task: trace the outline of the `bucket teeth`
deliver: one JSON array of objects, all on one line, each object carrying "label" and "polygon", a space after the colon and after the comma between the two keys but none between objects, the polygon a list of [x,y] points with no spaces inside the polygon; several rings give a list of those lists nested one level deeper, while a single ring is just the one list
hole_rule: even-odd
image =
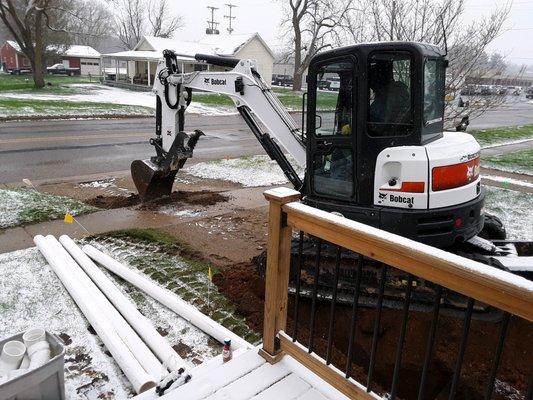
[{"label": "bucket teeth", "polygon": [[166,196],[170,196],[177,170],[166,173],[149,160],[134,160],[131,165],[131,175],[140,197],[142,201],[149,201]]}]

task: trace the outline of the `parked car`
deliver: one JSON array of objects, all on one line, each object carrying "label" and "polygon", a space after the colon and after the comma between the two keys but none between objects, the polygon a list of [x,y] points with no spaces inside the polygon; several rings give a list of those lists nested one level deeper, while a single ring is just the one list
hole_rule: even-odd
[{"label": "parked car", "polygon": [[272,85],[281,86],[292,86],[293,84],[293,78],[289,75],[277,74],[273,74],[272,77]]},{"label": "parked car", "polygon": [[470,101],[464,101],[461,96],[456,96],[452,95],[446,97],[445,116],[444,114],[445,120],[444,126],[445,130],[466,131],[469,124],[469,113]]},{"label": "parked car", "polygon": [[531,87],[527,90],[526,94],[526,98],[529,99],[533,99],[533,87]]},{"label": "parked car", "polygon": [[336,77],[332,77],[334,78],[328,78],[329,84],[328,90],[338,91],[340,88],[340,78]]},{"label": "parked car", "polygon": [[317,84],[317,88],[323,90],[329,90],[330,84],[331,82],[327,80],[318,80]]},{"label": "parked car", "polygon": [[49,74],[64,75],[72,76],[81,74],[81,72],[80,68],[69,68],[65,67],[65,65],[61,63],[58,63],[53,65],[49,67],[47,67],[47,73]]},{"label": "parked car", "polygon": [[12,75],[32,74],[31,68],[27,67],[28,68],[22,67],[24,68],[14,68],[8,71]]}]

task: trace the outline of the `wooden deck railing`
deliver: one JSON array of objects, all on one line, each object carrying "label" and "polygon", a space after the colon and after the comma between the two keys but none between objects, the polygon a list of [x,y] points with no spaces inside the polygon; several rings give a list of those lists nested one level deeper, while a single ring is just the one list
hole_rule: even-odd
[{"label": "wooden deck railing", "polygon": [[[403,312],[391,388],[386,392],[393,400],[396,396],[407,325],[409,319],[411,298],[415,281],[429,282],[435,289],[434,303],[430,307],[433,316],[423,364],[420,367],[421,379],[417,398],[424,399],[426,378],[430,368],[443,292],[464,295],[465,307],[460,313],[464,319],[461,338],[448,397],[453,400],[462,374],[461,369],[472,316],[476,309],[474,305],[483,304],[502,311],[498,323],[499,340],[495,342],[484,398],[491,398],[509,323],[511,317],[526,320],[528,329],[533,329],[533,282],[462,257],[305,205],[299,202],[299,193],[284,187],[265,191],[265,198],[270,202],[269,215],[263,341],[262,356],[272,363],[276,362],[287,353],[317,374],[351,399],[381,398],[383,391],[378,395],[372,391],[374,369],[376,361],[375,353],[379,343],[381,309],[387,296],[385,286],[387,270],[392,269],[405,274],[409,283],[405,285]],[[352,326],[350,332],[346,369],[342,371],[331,363],[332,344],[339,273],[338,258],[330,298],[316,299],[319,292],[320,252],[325,243],[336,248],[338,252],[355,252]],[[298,261],[302,256],[302,238],[305,233],[316,242],[317,255],[312,288],[307,294],[311,307],[309,343],[305,346],[296,337],[296,324],[292,336],[287,333],[288,292],[291,257],[291,243],[296,232],[300,234],[299,256]],[[377,279],[374,330],[366,383],[359,382],[351,378],[357,316],[359,303],[363,259],[376,263]],[[314,331],[316,303],[327,301],[332,302],[326,355],[322,358],[314,350]],[[299,260],[295,298],[295,319],[298,319],[298,306],[300,294],[301,266]],[[533,395],[533,376],[531,370],[525,372],[529,383],[524,398],[531,399]]]}]

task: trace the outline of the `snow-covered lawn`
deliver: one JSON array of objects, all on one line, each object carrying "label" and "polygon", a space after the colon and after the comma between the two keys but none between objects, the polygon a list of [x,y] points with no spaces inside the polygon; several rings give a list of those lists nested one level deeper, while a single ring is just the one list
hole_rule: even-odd
[{"label": "snow-covered lawn", "polygon": [[510,190],[493,187],[485,187],[486,193],[486,199],[485,208],[486,212],[498,216],[504,224],[507,230],[508,239],[526,240],[530,241],[533,240],[533,214],[531,211],[531,194]]},{"label": "snow-covered lawn", "polygon": [[[37,249],[33,248],[0,255],[0,339],[40,325],[66,341],[65,371],[67,399],[124,399],[133,395],[131,386],[114,361],[107,353],[99,338],[90,331],[88,323]],[[185,299],[204,311],[208,307],[213,318],[241,334],[257,340],[257,335],[250,332],[243,319],[234,314],[234,309],[207,278],[207,271],[199,270],[199,266],[162,251],[157,245],[120,239],[99,237],[91,239],[90,243],[127,265],[157,282],[162,278],[166,282],[162,285],[178,293]],[[221,345],[177,315],[132,286],[104,270],[119,288],[154,325],[183,358],[196,365],[208,360],[221,352]]]},{"label": "snow-covered lawn", "polygon": [[96,211],[97,209],[82,202],[66,197],[41,193],[32,189],[20,188],[12,189],[0,189],[0,229],[3,229],[20,225],[61,218],[68,212],[75,216],[84,213]]},{"label": "snow-covered lawn", "polygon": [[[287,179],[276,162],[265,155],[252,156],[229,159],[225,159],[198,163],[185,169],[186,173],[203,178],[224,180],[238,183],[246,187],[256,187],[276,185],[287,183]],[[303,168],[298,168],[296,172],[302,176],[304,172]],[[297,165],[294,159],[288,157],[293,165]]]},{"label": "snow-covered lawn", "polygon": [[[155,95],[151,92],[144,92],[93,84],[73,84],[63,87],[70,90],[63,93],[41,93],[33,91],[22,91],[0,92],[0,117],[6,117],[35,115],[48,115],[45,108],[48,103],[52,107],[59,102],[68,102],[70,110],[65,115],[76,114],[76,103],[80,109],[77,115],[90,115],[91,109],[90,105],[93,104],[93,114],[101,115],[106,108],[101,105],[107,105],[112,111],[103,115],[116,114],[143,115],[151,115],[155,107]],[[206,105],[193,101],[186,111],[190,113],[209,115],[225,115],[238,113],[234,107],[210,105]],[[52,109],[53,114],[61,115],[59,110]],[[7,106],[13,104],[17,106],[17,100],[21,107]],[[122,113],[118,112],[126,106],[130,106],[124,109]],[[16,113],[19,108],[19,114]]]}]

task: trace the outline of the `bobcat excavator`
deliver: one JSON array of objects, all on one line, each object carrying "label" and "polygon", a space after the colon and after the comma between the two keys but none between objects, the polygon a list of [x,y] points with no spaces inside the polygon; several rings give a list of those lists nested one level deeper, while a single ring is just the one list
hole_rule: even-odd
[{"label": "bobcat excavator", "polygon": [[[195,54],[194,60],[209,65],[209,70],[186,73],[180,71],[177,57],[189,57],[167,50],[158,66],[153,90],[156,95],[156,136],[149,141],[155,148],[156,155],[147,160],[135,160],[131,166],[132,177],[142,199],[149,200],[170,194],[176,173],[192,155],[194,148],[203,132],[184,133],[185,111],[192,99],[193,90],[223,94],[230,96],[240,114],[268,155],[277,162],[292,185],[302,193],[302,201],[309,205],[434,246],[451,250],[499,268],[526,275],[533,271],[532,245],[528,243],[506,241],[504,228],[499,219],[483,214],[484,194],[480,177],[480,145],[466,132],[443,132],[445,75],[448,63],[445,54],[435,45],[407,42],[392,42],[354,45],[321,53],[312,58],[309,66],[301,129],[260,76],[254,61],[209,55]],[[322,90],[320,84],[326,80],[339,82],[337,92]],[[298,175],[290,160],[305,168],[305,177]],[[329,284],[327,267],[320,273],[326,289]],[[307,246],[311,258],[314,242],[310,240]],[[393,281],[391,290],[399,286]]]}]

